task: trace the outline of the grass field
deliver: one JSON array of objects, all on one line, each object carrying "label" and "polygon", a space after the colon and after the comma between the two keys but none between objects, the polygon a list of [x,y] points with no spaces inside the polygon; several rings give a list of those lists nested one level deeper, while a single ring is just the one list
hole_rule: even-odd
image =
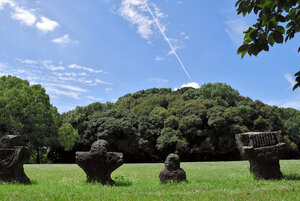
[{"label": "grass field", "polygon": [[292,160],[290,161],[281,161],[281,170],[285,176],[284,180],[276,181],[255,180],[249,172],[249,164],[247,161],[237,162],[208,162],[182,163],[181,167],[186,171],[188,182],[178,184],[170,183],[166,185],[161,185],[158,178],[159,172],[164,168],[163,164],[126,164],[122,166],[113,173],[112,177],[116,182],[118,186],[104,186],[97,184],[89,184],[85,183],[85,174],[76,164],[66,165],[25,165],[25,172],[32,181],[31,185],[14,184],[0,183],[0,200],[11,200],[15,201],[20,200],[138,200],[142,201],[147,200],[277,200],[300,200],[300,161]]}]

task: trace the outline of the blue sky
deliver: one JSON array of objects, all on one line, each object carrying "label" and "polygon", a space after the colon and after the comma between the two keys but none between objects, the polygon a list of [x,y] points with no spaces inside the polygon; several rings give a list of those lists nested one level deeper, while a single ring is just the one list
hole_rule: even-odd
[{"label": "blue sky", "polygon": [[268,104],[300,109],[300,90],[292,91],[292,87],[294,80],[293,74],[299,70],[299,62],[300,56],[297,52],[300,38],[298,34],[294,39],[282,45],[275,45],[268,53],[263,52],[256,57],[246,56],[243,60],[235,53],[242,41],[242,31],[255,22],[255,16],[243,17],[237,16],[234,7],[235,1],[225,0],[211,1],[185,0],[52,0],[0,0],[0,75],[13,75],[29,80],[31,84],[41,84],[50,96],[51,103],[62,112],[97,101],[104,102],[109,101],[114,102],[119,97],[142,89],[163,87],[175,89],[184,86],[198,87],[205,83],[212,82],[223,82],[228,84],[239,91],[241,95],[260,100]]}]

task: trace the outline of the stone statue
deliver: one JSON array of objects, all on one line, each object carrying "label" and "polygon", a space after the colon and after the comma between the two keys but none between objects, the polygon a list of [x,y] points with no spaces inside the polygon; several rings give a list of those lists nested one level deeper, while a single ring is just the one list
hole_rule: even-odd
[{"label": "stone statue", "polygon": [[180,167],[180,160],[178,155],[172,153],[168,155],[164,163],[165,165],[165,169],[161,171],[159,176],[161,184],[162,183],[166,183],[169,181],[177,182],[186,181],[186,175],[185,171],[181,168]]},{"label": "stone statue", "polygon": [[113,185],[115,184],[111,177],[111,173],[123,164],[123,154],[116,152],[109,152],[109,145],[107,141],[103,140],[98,140],[92,144],[90,152],[76,152],[76,163],[83,169],[87,176],[87,182],[98,182],[104,185]]},{"label": "stone statue", "polygon": [[254,174],[256,178],[261,179],[282,179],[282,174],[280,168],[279,160],[284,151],[285,145],[282,139],[281,131],[274,132],[250,132],[238,134],[235,136],[238,147],[242,157],[249,160],[250,164],[250,171]]},{"label": "stone statue", "polygon": [[7,135],[2,138],[2,148],[0,148],[0,180],[7,182],[18,182],[26,184],[30,184],[30,180],[26,175],[24,171],[23,164],[27,162],[29,160],[30,156],[29,148],[27,147],[21,146],[23,145],[23,141],[21,136],[13,135]]}]

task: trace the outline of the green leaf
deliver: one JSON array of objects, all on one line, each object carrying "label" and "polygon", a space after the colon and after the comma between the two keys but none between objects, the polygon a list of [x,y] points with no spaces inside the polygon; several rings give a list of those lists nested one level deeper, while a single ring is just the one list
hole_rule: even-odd
[{"label": "green leaf", "polygon": [[268,42],[272,47],[274,45],[275,41],[273,35],[273,33],[271,33],[268,38]]},{"label": "green leaf", "polygon": [[283,34],[282,36],[281,32],[278,31],[274,31],[273,34],[274,39],[276,43],[283,43]]},{"label": "green leaf", "polygon": [[281,15],[278,15],[277,17],[278,21],[283,22],[285,22],[285,17]]},{"label": "green leaf", "polygon": [[272,0],[267,0],[263,1],[260,5],[259,3],[259,7],[264,8],[262,7],[266,7],[272,3]]},{"label": "green leaf", "polygon": [[257,36],[257,31],[256,30],[250,33],[250,38],[253,40],[255,40]]},{"label": "green leaf", "polygon": [[245,45],[241,45],[238,49],[237,52],[237,54],[240,54],[244,52],[248,52],[247,51],[249,47],[249,45],[247,44],[243,44]]},{"label": "green leaf", "polygon": [[295,77],[300,76],[300,71],[297,72],[297,74],[296,72],[294,76],[297,76]]},{"label": "green leaf", "polygon": [[298,83],[294,85],[293,90],[294,90],[299,87],[300,87],[300,83]]},{"label": "green leaf", "polygon": [[285,28],[282,26],[276,26],[276,28],[274,28],[282,34],[285,34]]}]

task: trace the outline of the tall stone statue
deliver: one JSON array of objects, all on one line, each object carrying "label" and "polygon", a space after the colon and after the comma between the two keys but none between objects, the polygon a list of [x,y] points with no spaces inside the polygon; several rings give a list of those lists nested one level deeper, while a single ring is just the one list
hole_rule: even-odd
[{"label": "tall stone statue", "polygon": [[164,163],[165,165],[165,169],[161,171],[159,177],[162,184],[166,183],[169,181],[177,182],[186,181],[186,175],[185,171],[181,168],[180,167],[180,160],[178,155],[172,153],[168,155]]},{"label": "tall stone statue", "polygon": [[21,136],[13,135],[7,135],[2,138],[2,148],[0,148],[0,180],[7,182],[18,182],[26,184],[30,184],[30,180],[26,175],[24,171],[23,165],[29,160],[30,156],[29,148],[27,147],[21,146],[23,145],[23,141]]},{"label": "tall stone statue", "polygon": [[249,160],[250,164],[250,171],[254,174],[256,178],[261,179],[282,179],[282,174],[280,168],[279,159],[280,159],[285,147],[285,144],[282,139],[281,131],[277,131],[275,132],[250,132],[238,134],[235,136],[238,147],[242,157]]},{"label": "tall stone statue", "polygon": [[107,141],[103,140],[98,140],[92,144],[91,148],[89,152],[76,152],[76,161],[79,166],[83,169],[87,176],[87,182],[98,182],[104,185],[113,185],[115,184],[111,177],[111,173],[123,164],[123,154],[116,152],[109,152],[109,145]]}]

